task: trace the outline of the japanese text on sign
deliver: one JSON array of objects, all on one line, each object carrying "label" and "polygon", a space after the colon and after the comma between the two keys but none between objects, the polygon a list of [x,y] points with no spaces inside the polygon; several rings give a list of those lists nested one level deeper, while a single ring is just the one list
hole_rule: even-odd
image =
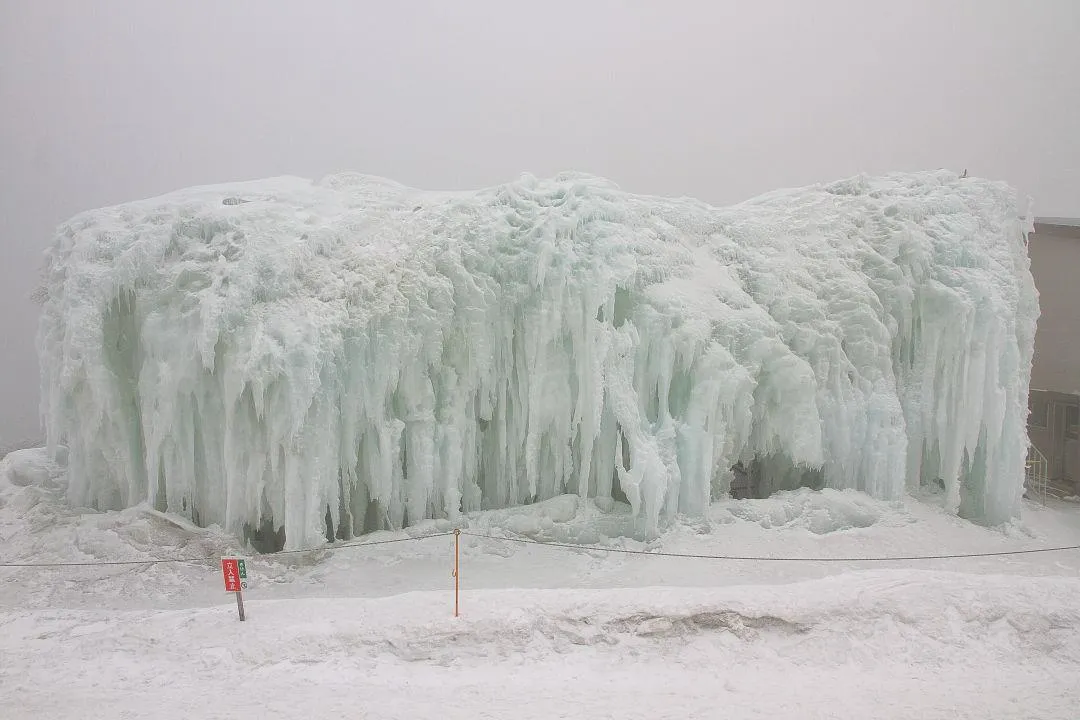
[{"label": "japanese text on sign", "polygon": [[226,592],[239,592],[247,587],[247,583],[246,560],[238,558],[222,558],[221,563],[222,573]]}]

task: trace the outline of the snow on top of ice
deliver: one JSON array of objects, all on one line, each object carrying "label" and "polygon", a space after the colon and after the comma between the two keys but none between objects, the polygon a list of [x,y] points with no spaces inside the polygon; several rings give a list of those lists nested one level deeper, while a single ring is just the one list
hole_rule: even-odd
[{"label": "snow on top of ice", "polygon": [[266,521],[285,529],[288,547],[311,545],[331,531],[344,535],[573,493],[606,498],[625,496],[649,532],[676,513],[702,514],[711,497],[727,491],[735,462],[754,463],[766,490],[808,485],[861,489],[881,498],[895,498],[923,478],[944,478],[953,508],[972,518],[998,523],[1014,513],[1022,484],[1027,388],[1037,307],[1015,194],[1004,184],[932,172],[865,178],[778,192],[729,208],[625,193],[603,179],[577,174],[532,178],[475,192],[431,193],[360,174],[339,174],[317,182],[292,177],[198,188],[82,214],[60,227],[50,255],[40,336],[46,420],[51,441],[69,442],[71,501],[109,509],[145,502],[238,532]]}]

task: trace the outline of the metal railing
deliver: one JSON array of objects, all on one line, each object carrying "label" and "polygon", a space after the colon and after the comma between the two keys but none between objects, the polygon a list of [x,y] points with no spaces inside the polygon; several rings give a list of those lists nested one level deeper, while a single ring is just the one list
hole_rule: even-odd
[{"label": "metal railing", "polygon": [[1025,470],[1025,487],[1030,495],[1036,498],[1045,506],[1049,489],[1048,464],[1046,457],[1034,446],[1029,446]]}]

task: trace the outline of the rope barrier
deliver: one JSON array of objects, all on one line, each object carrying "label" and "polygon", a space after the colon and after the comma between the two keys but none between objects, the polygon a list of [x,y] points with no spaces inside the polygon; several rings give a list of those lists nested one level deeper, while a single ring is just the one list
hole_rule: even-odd
[{"label": "rope barrier", "polygon": [[[526,538],[498,536],[462,530],[460,536],[545,547],[621,554],[671,558],[760,562],[838,562],[851,563],[943,560],[1008,556],[1080,550],[1080,545],[984,552],[925,555],[850,557],[785,557],[746,555],[718,555],[630,549],[534,540]],[[116,566],[144,566],[160,564],[195,564],[219,561],[220,555],[209,556],[121,561],[31,562],[19,563],[0,563],[0,568],[48,568]],[[341,544],[255,555],[267,559],[279,556],[319,552],[330,552],[359,547],[383,545],[452,536],[458,532],[445,532],[427,535],[384,540],[356,541]]]},{"label": "rope barrier", "polygon": [[717,555],[626,549],[564,543],[539,541],[523,538],[502,537],[462,531],[464,536],[542,546],[659,557],[717,560],[778,562],[870,562],[934,560],[989,557],[1080,550],[1080,545],[977,553],[966,553],[912,556],[862,557],[783,557],[761,556]]},{"label": "rope barrier", "polygon": [[[41,562],[19,563],[0,563],[0,568],[39,568],[121,566],[133,566],[163,564],[194,564],[220,561],[220,554],[211,556],[121,561],[82,561],[49,563]],[[357,547],[381,545],[451,536],[452,532],[445,532],[428,535],[372,541],[356,541],[342,544],[295,550],[280,551],[274,553],[258,554],[255,557],[268,558],[285,555],[319,552],[330,552]]]}]

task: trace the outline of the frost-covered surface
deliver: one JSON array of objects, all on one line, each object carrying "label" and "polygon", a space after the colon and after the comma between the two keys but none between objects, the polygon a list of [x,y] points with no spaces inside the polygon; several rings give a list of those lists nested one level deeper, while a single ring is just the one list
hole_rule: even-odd
[{"label": "frost-covered surface", "polygon": [[430,592],[393,598],[249,601],[250,621],[241,624],[228,604],[163,612],[79,610],[1,612],[0,651],[13,675],[5,688],[5,718],[12,720],[147,718],[166,720],[195,717],[240,720],[307,717],[420,718],[625,718],[646,720],[723,718],[853,720],[871,717],[886,720],[975,718],[1073,720],[1080,697],[1074,678],[1080,663],[1078,579],[977,577],[907,571],[869,572],[779,586],[670,591],[665,588],[628,591],[534,590],[487,591],[467,597],[465,617],[450,618],[446,598]]},{"label": "frost-covered surface", "polygon": [[60,228],[49,261],[40,343],[48,438],[70,445],[70,501],[105,509],[148,503],[239,534],[246,527],[284,528],[287,547],[311,546],[332,532],[342,537],[568,494],[626,501],[646,536],[679,513],[703,517],[711,499],[727,493],[737,461],[751,467],[762,494],[805,484],[864,491],[891,500],[923,481],[944,480],[950,510],[993,525],[1014,515],[1022,488],[1028,384],[1037,306],[1016,197],[1005,185],[940,172],[855,180],[772,194],[731,208],[630,195],[599,179],[573,175],[519,182],[473,193],[426,193],[362,175],[337,175],[318,183],[292,178],[201,188],[79,215]]},{"label": "frost-covered surface", "polygon": [[31,439],[25,438],[18,440],[13,440],[0,438],[0,461],[10,453],[19,450],[38,448],[46,443],[43,438]]},{"label": "frost-covered surface", "polygon": [[[227,718],[233,720],[309,717],[418,718],[609,718],[653,720],[691,718],[949,720],[964,718],[1076,720],[1080,663],[1080,552],[915,562],[871,563],[758,563],[615,554],[466,537],[461,547],[462,617],[454,620],[449,537],[267,557],[253,560],[247,623],[238,623],[234,600],[223,592],[216,557],[237,551],[234,537],[141,507],[111,513],[71,508],[62,501],[63,475],[37,484],[14,485],[0,461],[0,563],[15,560],[127,560],[152,557],[209,556],[206,564],[0,569],[0,689],[4,720]],[[1024,503],[1022,519],[994,529],[977,526],[924,501],[883,502],[856,492],[813,492],[803,489],[763,499],[718,501],[708,510],[709,523],[682,518],[650,542],[602,535],[605,525],[630,516],[627,508],[601,512],[594,502],[565,497],[527,507],[469,514],[468,530],[512,538],[521,530],[556,537],[595,533],[602,545],[683,553],[831,557],[1013,550],[1080,544],[1080,505]],[[824,534],[813,518],[876,517],[865,527],[838,521]]]},{"label": "frost-covered surface", "polygon": [[66,481],[66,474],[62,461],[62,450],[51,453],[42,448],[28,448],[8,452],[0,461],[0,477],[15,487],[35,487],[51,489],[61,489]]}]

